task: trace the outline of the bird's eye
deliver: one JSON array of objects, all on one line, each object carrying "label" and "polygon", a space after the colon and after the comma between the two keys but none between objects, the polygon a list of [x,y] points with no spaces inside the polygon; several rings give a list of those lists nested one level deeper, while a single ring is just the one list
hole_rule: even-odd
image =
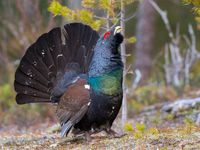
[{"label": "bird's eye", "polygon": [[110,34],[109,30],[108,32],[105,33],[103,37],[104,37],[105,40]]}]

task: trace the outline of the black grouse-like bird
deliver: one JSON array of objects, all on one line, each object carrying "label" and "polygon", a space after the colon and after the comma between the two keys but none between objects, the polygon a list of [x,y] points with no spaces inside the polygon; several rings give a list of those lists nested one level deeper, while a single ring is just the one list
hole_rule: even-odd
[{"label": "black grouse-like bird", "polygon": [[70,24],[66,24],[62,30],[58,27],[53,29],[49,32],[42,35],[28,48],[19,65],[16,71],[14,86],[17,93],[16,100],[18,104],[35,103],[45,102],[52,103],[58,103],[56,112],[61,124],[61,135],[66,136],[73,127],[73,134],[85,133],[87,135],[104,130],[109,134],[116,136],[116,133],[110,128],[118,113],[122,103],[122,79],[123,65],[120,54],[119,47],[123,40],[123,36],[120,34],[121,29],[119,26],[106,33],[100,37],[97,32],[93,30],[90,26],[79,23],[72,23]]}]

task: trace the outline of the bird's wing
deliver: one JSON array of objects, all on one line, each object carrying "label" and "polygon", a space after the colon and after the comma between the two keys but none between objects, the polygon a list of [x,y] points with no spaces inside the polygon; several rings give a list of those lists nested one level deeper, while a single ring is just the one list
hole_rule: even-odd
[{"label": "bird's wing", "polygon": [[66,135],[75,124],[80,121],[87,111],[90,104],[90,99],[89,86],[86,79],[83,79],[78,76],[75,78],[74,79],[73,84],[69,85],[69,86],[66,91],[61,98],[58,105],[57,111],[57,115],[60,121],[62,128],[61,133],[62,137]]}]

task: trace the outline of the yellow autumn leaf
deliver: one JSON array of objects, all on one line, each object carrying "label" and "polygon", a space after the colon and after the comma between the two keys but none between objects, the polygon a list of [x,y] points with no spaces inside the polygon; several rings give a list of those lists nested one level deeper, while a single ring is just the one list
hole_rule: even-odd
[{"label": "yellow autumn leaf", "polygon": [[128,43],[135,43],[137,41],[136,37],[132,36],[134,37],[131,37],[127,39]]},{"label": "yellow autumn leaf", "polygon": [[62,6],[58,1],[54,0],[50,3],[50,4],[48,8],[48,11],[51,12],[56,16],[56,15],[60,15],[61,14]]},{"label": "yellow autumn leaf", "polygon": [[82,0],[82,6],[86,8],[94,8],[98,6],[97,2],[93,0]]}]

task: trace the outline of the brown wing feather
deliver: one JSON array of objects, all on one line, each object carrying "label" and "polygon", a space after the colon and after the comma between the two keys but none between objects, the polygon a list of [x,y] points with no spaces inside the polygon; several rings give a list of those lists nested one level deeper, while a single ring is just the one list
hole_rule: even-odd
[{"label": "brown wing feather", "polygon": [[79,78],[74,84],[70,85],[66,91],[61,98],[57,109],[57,115],[60,121],[62,128],[61,135],[63,136],[69,132],[72,126],[73,126],[78,122],[80,121],[87,111],[90,101],[90,95],[89,90],[85,88],[85,86],[87,83],[88,82],[84,79]]}]

